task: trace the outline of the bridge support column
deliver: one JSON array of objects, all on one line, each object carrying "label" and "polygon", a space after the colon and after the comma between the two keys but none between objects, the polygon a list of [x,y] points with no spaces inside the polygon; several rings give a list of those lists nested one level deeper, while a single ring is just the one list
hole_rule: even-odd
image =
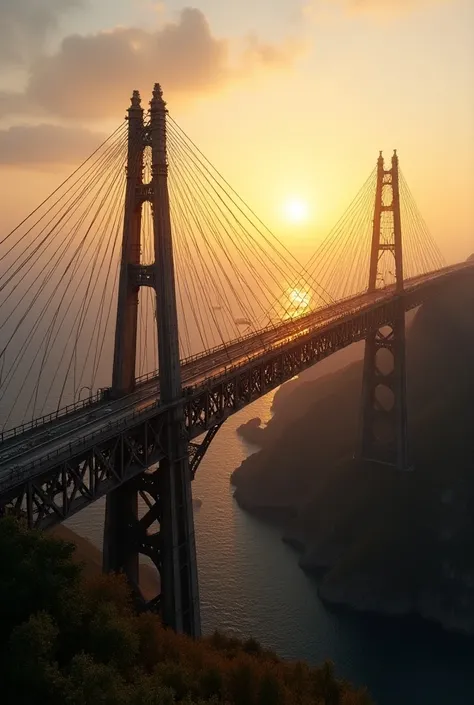
[{"label": "bridge support column", "polygon": [[[143,141],[144,121],[139,93],[134,90],[128,114],[128,140],[127,173],[121,263],[118,298],[112,382],[112,393],[114,397],[122,396],[132,391],[135,384],[135,374],[138,322],[139,288],[131,274],[131,268],[140,264],[141,204],[137,196],[138,189],[142,182],[144,151]],[[105,572],[124,572],[134,588],[138,590],[138,555],[133,544],[130,528],[138,519],[138,502],[136,489],[129,483],[121,486],[107,495],[103,547],[103,567]],[[122,467],[116,467],[117,474],[122,475]]]},{"label": "bridge support column", "polygon": [[138,496],[135,481],[129,481],[116,489],[107,496],[104,529],[103,558],[105,572],[124,572],[135,592],[139,593],[139,558],[135,537],[138,514]]},{"label": "bridge support column", "polygon": [[[162,602],[162,617],[165,624],[195,636],[200,636],[200,617],[197,567],[189,460],[183,405],[170,409],[167,423],[166,456],[160,463],[161,499],[162,522],[161,526]],[[157,300],[157,327],[160,375],[160,394],[163,404],[172,403],[182,397],[182,393],[173,251],[168,188],[168,171],[166,141],[166,107],[159,84],[155,86],[150,107],[150,128],[152,151],[153,214],[155,261],[155,281]]]},{"label": "bridge support column", "polygon": [[[134,389],[137,333],[138,293],[140,285],[154,286],[156,293],[156,312],[158,343],[160,397],[161,403],[170,405],[162,438],[165,457],[160,461],[158,470],[129,481],[108,495],[104,539],[104,570],[109,571],[124,571],[133,587],[138,587],[138,555],[143,552],[152,559],[160,573],[160,595],[148,605],[159,611],[165,624],[179,632],[184,632],[196,637],[200,635],[200,618],[197,568],[188,444],[182,405],[176,404],[182,397],[174,264],[168,188],[168,171],[166,141],[166,109],[160,86],[156,84],[150,106],[150,122],[145,126],[138,92],[134,92],[129,113],[129,145],[126,200],[115,346],[112,394],[117,397],[130,393]],[[154,264],[143,266],[140,261],[141,207],[144,200],[152,202],[154,243]],[[144,148],[151,145],[152,159],[152,180],[143,188]],[[146,497],[149,510],[142,518],[138,517],[138,496]],[[117,467],[117,473],[123,473],[124,467]],[[155,525],[155,533],[149,533]]]},{"label": "bridge support column", "polygon": [[376,291],[380,272],[379,268],[382,257],[387,253],[392,257],[395,274],[395,287],[399,298],[395,301],[393,319],[382,329],[370,333],[366,340],[363,373],[361,433],[359,455],[360,460],[386,464],[403,471],[410,469],[408,445],[406,375],[405,315],[403,299],[403,274],[402,241],[399,186],[398,157],[394,152],[391,170],[385,170],[382,152],[378,161],[376,195],[368,292]]}]

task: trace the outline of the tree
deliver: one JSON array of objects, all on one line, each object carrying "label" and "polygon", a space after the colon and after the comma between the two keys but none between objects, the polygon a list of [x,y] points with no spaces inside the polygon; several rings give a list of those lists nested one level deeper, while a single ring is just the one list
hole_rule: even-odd
[{"label": "tree", "polygon": [[52,540],[42,532],[29,530],[21,523],[11,517],[4,517],[0,521],[0,643],[4,645],[14,627],[29,619],[30,615],[42,611],[49,613],[59,625],[69,618],[69,606],[72,595],[76,593],[82,569],[71,561],[75,546],[69,543]]},{"label": "tree", "polygon": [[157,615],[135,613],[132,596],[123,576],[101,576],[87,580],[72,560],[73,546],[35,531],[28,531],[19,521],[0,518],[0,554],[4,558],[0,570],[0,634],[2,638],[0,665],[1,705],[161,705],[310,705],[371,705],[367,696],[336,680],[331,665],[318,669],[287,665],[252,639],[244,643],[235,638],[217,634],[209,639],[195,641],[164,628]]}]

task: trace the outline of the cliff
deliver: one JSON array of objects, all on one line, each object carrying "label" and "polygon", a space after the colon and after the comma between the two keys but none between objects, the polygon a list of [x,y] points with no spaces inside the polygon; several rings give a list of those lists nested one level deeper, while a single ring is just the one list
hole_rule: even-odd
[{"label": "cliff", "polygon": [[474,389],[474,290],[464,284],[433,300],[417,312],[407,337],[407,366],[411,449],[415,472],[402,474],[381,467],[359,466],[351,459],[356,445],[362,371],[360,360],[332,374],[283,387],[274,402],[274,418],[258,433],[261,450],[237,468],[232,477],[237,501],[247,510],[280,518],[285,527],[285,538],[301,551],[300,566],[320,577],[320,595],[324,600],[362,610],[398,614],[417,613],[451,628],[474,633],[474,448],[472,400]]}]

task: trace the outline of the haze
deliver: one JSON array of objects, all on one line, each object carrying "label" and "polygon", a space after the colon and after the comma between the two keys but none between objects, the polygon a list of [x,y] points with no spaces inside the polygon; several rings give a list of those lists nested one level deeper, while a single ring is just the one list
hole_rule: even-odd
[{"label": "haze", "polygon": [[[470,0],[271,0],[228,2],[217,0],[195,0],[191,8],[177,0],[162,2],[126,0],[87,2],[83,0],[41,0],[32,7],[29,0],[2,0],[3,23],[0,29],[0,151],[2,190],[2,232],[15,225],[123,119],[132,87],[141,89],[145,103],[153,81],[161,81],[172,115],[261,218],[289,245],[296,256],[306,259],[346,207],[374,165],[379,149],[398,149],[402,167],[422,213],[448,262],[458,261],[472,253],[474,131],[474,94],[472,87],[474,6]],[[294,198],[305,204],[309,215],[302,223],[285,216],[285,203]]]}]

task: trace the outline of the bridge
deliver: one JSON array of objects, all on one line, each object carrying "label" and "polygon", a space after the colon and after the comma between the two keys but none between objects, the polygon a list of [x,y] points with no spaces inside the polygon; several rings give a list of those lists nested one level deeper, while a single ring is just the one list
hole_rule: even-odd
[{"label": "bridge", "polygon": [[[387,170],[381,153],[376,168],[338,224],[303,267],[240,198],[169,115],[158,83],[146,113],[135,90],[125,123],[48,198],[0,242],[0,421],[0,509],[24,517],[31,527],[49,528],[105,496],[104,570],[125,572],[139,600],[139,553],[150,557],[159,572],[160,593],[144,606],[160,612],[166,625],[194,635],[200,634],[199,601],[193,519],[191,482],[219,426],[231,415],[332,353],[365,339],[359,458],[405,471],[412,469],[408,440],[405,363],[405,314],[462,279],[474,277],[473,262],[447,266],[426,228],[400,170],[396,151]],[[391,356],[389,368],[379,363],[381,349]]]}]

